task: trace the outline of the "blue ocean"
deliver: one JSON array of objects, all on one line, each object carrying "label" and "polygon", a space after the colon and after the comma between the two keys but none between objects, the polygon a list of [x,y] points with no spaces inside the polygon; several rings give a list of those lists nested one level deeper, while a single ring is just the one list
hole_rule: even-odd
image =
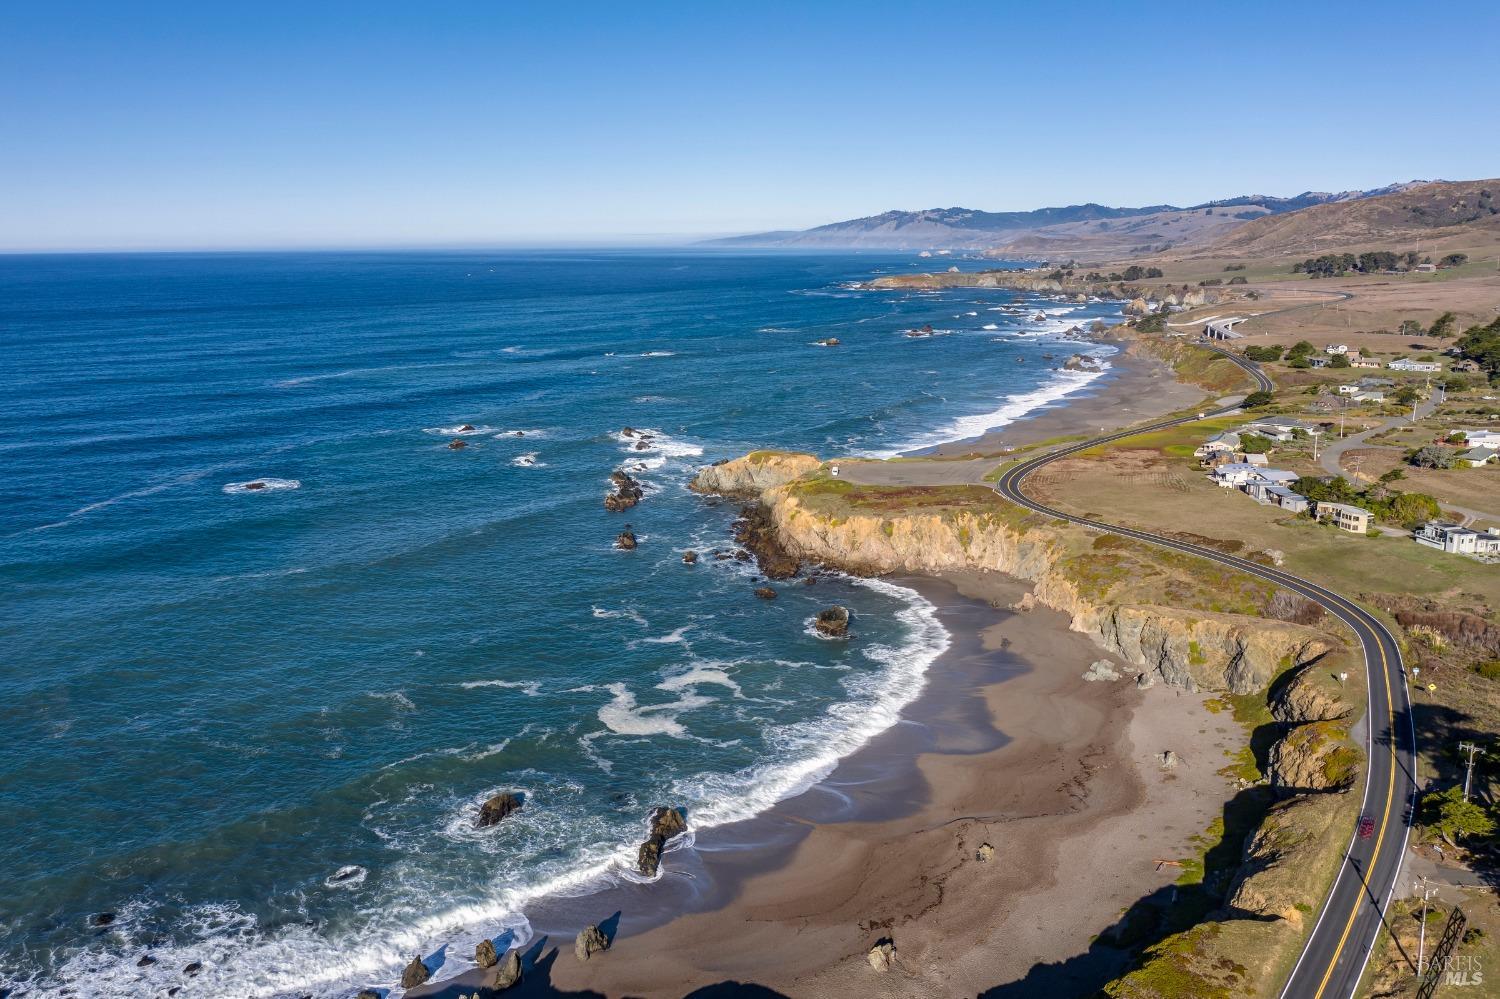
[{"label": "blue ocean", "polygon": [[[898,717],[949,640],[926,599],[901,585],[833,576],[777,584],[778,600],[755,599],[755,564],[707,557],[730,547],[736,507],[686,490],[696,467],[764,446],[838,454],[889,454],[975,434],[1083,390],[1098,373],[1059,370],[1068,354],[1109,348],[1066,341],[1069,329],[1119,314],[1116,302],[1069,303],[993,290],[870,292],[853,283],[924,264],[907,255],[622,251],[0,257],[0,698],[5,834],[0,840],[0,982],[23,995],[64,996],[343,994],[353,986],[393,986],[410,955],[449,944],[451,973],[479,940],[507,928],[525,940],[527,900],[626,880],[652,805],[681,804],[698,830],[746,818],[805,787]],[[831,602],[853,609],[857,641],[822,640],[809,620]],[[503,789],[524,794],[525,808],[493,829],[475,829],[478,804]],[[634,510],[610,514],[601,504],[617,467],[639,479],[647,494]],[[612,545],[627,522],[640,539],[634,552]]]}]

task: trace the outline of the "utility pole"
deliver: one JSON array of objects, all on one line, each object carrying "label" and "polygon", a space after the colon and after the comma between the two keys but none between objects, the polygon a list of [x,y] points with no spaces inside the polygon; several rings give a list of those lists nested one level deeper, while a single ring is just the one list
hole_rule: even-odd
[{"label": "utility pole", "polygon": [[1463,799],[1466,804],[1470,799],[1472,777],[1475,757],[1481,748],[1476,744],[1469,742],[1461,742],[1459,746],[1460,752],[1468,753],[1466,777],[1464,786]]},{"label": "utility pole", "polygon": [[1429,887],[1430,879],[1423,874],[1419,879],[1419,883],[1414,885],[1414,889],[1421,892],[1423,897],[1419,939],[1419,954],[1417,964],[1417,978],[1422,978],[1424,968],[1426,919],[1429,899],[1438,892],[1436,887]]}]

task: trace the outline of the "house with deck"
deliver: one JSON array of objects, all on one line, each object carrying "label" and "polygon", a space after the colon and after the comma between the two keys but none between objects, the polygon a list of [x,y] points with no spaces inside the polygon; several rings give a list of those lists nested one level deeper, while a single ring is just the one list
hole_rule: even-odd
[{"label": "house with deck", "polygon": [[1413,538],[1419,543],[1449,553],[1480,556],[1500,556],[1500,529],[1490,528],[1483,532],[1476,531],[1454,524],[1435,522],[1428,522],[1419,526],[1413,533]]},{"label": "house with deck", "polygon": [[1401,358],[1389,362],[1386,367],[1390,370],[1409,372],[1430,373],[1438,372],[1442,369],[1438,362],[1419,361],[1407,358]]},{"label": "house with deck", "polygon": [[1372,515],[1368,510],[1349,504],[1321,501],[1317,501],[1315,508],[1315,517],[1320,521],[1328,520],[1338,528],[1349,532],[1362,534],[1367,533]]},{"label": "house with deck", "polygon": [[1464,436],[1465,442],[1470,448],[1479,447],[1500,449],[1500,428],[1488,429],[1476,429],[1457,429],[1448,431],[1449,436],[1460,434]]}]

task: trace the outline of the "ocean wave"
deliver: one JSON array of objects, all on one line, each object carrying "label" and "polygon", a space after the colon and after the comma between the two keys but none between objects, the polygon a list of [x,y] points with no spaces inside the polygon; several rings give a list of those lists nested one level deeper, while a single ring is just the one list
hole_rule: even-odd
[{"label": "ocean wave", "polygon": [[525,696],[532,697],[539,696],[541,688],[541,681],[530,680],[524,681],[515,681],[495,679],[464,681],[458,685],[464,689],[479,689],[488,688],[517,689],[521,690]]},{"label": "ocean wave", "polygon": [[1103,362],[1096,371],[1055,371],[1052,381],[1030,391],[1008,395],[997,409],[982,413],[957,417],[941,427],[908,440],[898,447],[865,451],[868,457],[889,458],[914,450],[946,443],[979,437],[990,431],[1006,426],[1037,410],[1055,403],[1081,390],[1104,374],[1110,366]]},{"label": "ocean wave", "polygon": [[300,489],[301,484],[298,479],[262,478],[240,482],[226,483],[222,488],[222,492],[233,495],[290,490]]},{"label": "ocean wave", "polygon": [[701,446],[679,440],[657,429],[646,428],[638,429],[630,428],[628,432],[623,430],[609,435],[627,448],[630,453],[652,453],[675,458],[700,457],[704,452]]},{"label": "ocean wave", "polygon": [[546,467],[544,463],[539,461],[539,452],[528,452],[511,458],[510,464],[519,467]]}]

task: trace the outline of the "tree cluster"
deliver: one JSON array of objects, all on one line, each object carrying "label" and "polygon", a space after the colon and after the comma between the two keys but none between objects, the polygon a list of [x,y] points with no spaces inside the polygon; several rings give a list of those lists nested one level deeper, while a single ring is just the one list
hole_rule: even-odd
[{"label": "tree cluster", "polygon": [[1424,261],[1416,252],[1368,251],[1358,255],[1347,253],[1336,254],[1332,253],[1306,259],[1293,265],[1292,273],[1306,273],[1312,278],[1341,276],[1350,272],[1363,273],[1374,273],[1411,268]]},{"label": "tree cluster", "polygon": [[1500,317],[1484,326],[1476,326],[1469,328],[1457,342],[1456,346],[1460,356],[1476,363],[1484,370],[1491,380],[1500,380]]},{"label": "tree cluster", "polygon": [[1357,505],[1369,510],[1377,521],[1412,528],[1441,516],[1441,507],[1432,496],[1421,493],[1405,493],[1393,490],[1383,483],[1377,483],[1364,490],[1358,490],[1343,476],[1328,477],[1303,477],[1298,479],[1292,487],[1294,491],[1315,502],[1331,502]]}]

